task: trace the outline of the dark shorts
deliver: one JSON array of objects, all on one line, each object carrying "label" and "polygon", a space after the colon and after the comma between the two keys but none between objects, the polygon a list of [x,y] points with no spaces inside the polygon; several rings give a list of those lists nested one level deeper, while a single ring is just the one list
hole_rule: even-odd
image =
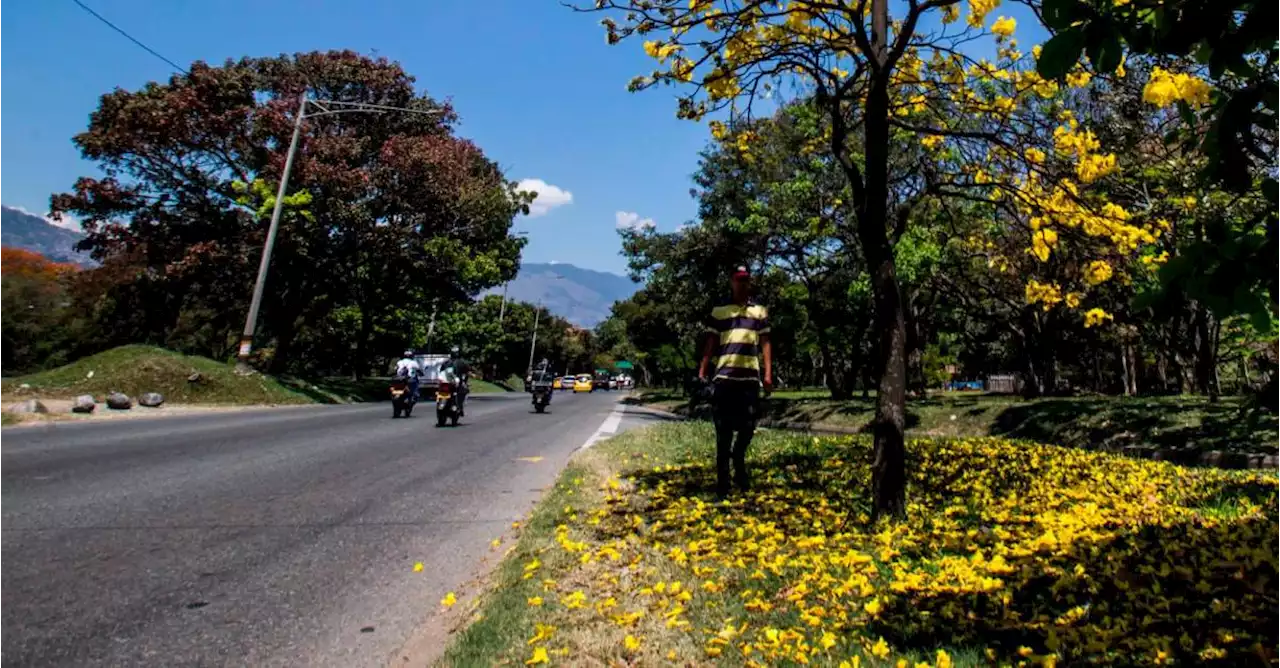
[{"label": "dark shorts", "polygon": [[737,431],[754,429],[758,418],[760,387],[759,382],[742,380],[721,380],[714,383],[712,396],[713,418],[717,428]]}]

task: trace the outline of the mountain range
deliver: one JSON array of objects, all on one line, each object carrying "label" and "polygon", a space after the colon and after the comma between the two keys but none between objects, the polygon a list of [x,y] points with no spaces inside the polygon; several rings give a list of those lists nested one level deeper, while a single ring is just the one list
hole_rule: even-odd
[{"label": "mountain range", "polygon": [[51,260],[89,266],[93,264],[88,254],[74,250],[75,244],[83,237],[82,233],[52,224],[42,217],[13,207],[0,206],[0,244],[36,252]]},{"label": "mountain range", "polygon": [[[630,298],[638,289],[638,285],[626,277],[611,273],[586,269],[563,263],[526,263],[522,264],[517,277],[505,286],[508,299],[543,305],[551,312],[580,327],[592,328],[609,317],[614,302]],[[491,294],[501,294],[504,288],[498,287],[487,291]]]},{"label": "mountain range", "polygon": [[[508,299],[544,305],[551,312],[581,327],[592,328],[608,317],[613,303],[631,297],[638,289],[637,283],[616,274],[586,269],[563,263],[524,263],[515,279],[505,286]],[[74,250],[74,245],[83,237],[81,233],[52,224],[42,217],[12,207],[0,206],[0,244],[33,251],[55,261],[93,266],[88,254]],[[503,286],[490,289],[486,294],[502,294]]]}]

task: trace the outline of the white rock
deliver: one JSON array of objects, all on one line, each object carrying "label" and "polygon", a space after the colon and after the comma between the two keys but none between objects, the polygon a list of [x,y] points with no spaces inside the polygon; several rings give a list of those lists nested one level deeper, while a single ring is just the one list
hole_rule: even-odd
[{"label": "white rock", "polygon": [[48,408],[37,399],[30,399],[14,405],[8,408],[7,412],[11,413],[30,414],[45,414],[49,412]]}]

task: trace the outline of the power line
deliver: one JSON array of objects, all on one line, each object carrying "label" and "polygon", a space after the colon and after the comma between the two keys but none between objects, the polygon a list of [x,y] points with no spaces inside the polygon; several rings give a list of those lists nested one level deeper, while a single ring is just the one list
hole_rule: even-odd
[{"label": "power line", "polygon": [[126,38],[152,55],[166,63],[178,71],[188,75],[190,74],[186,69],[180,66],[132,36],[125,31],[102,16],[79,0],[71,0],[78,6]]}]

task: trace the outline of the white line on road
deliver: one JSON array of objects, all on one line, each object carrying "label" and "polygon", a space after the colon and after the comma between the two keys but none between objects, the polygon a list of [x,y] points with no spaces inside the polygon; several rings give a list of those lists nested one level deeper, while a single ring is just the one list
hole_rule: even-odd
[{"label": "white line on road", "polygon": [[599,441],[609,437],[616,433],[621,423],[623,412],[623,404],[619,401],[614,409],[597,430],[579,449],[583,450],[591,447]]}]

